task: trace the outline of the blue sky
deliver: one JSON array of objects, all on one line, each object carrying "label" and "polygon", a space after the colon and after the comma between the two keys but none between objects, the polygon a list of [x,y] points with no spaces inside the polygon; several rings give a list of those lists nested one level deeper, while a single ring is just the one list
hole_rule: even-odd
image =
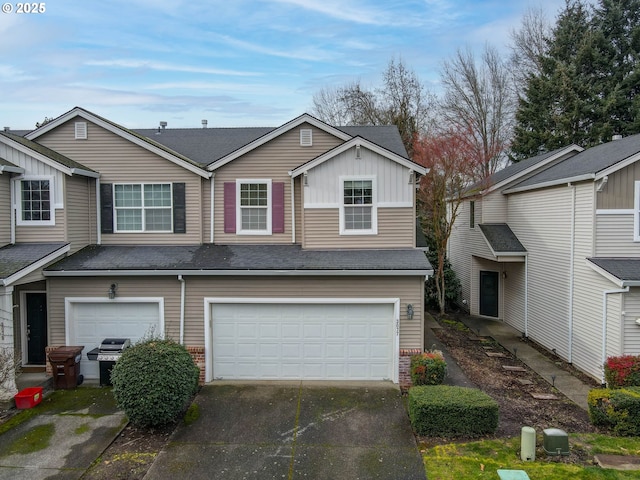
[{"label": "blue sky", "polygon": [[239,0],[213,1],[192,0],[48,0],[43,13],[17,14],[18,2],[8,2],[13,12],[0,14],[0,126],[29,130],[45,117],[55,117],[78,105],[130,128],[154,128],[162,119],[172,127],[200,127],[202,118],[211,126],[278,126],[311,108],[313,94],[324,86],[342,85],[357,78],[366,86],[375,87],[390,59],[400,57],[437,93],[440,64],[459,48],[468,45],[479,51],[487,41],[506,52],[510,29],[518,28],[523,12],[530,6],[541,6],[552,19],[564,4],[564,0]]}]

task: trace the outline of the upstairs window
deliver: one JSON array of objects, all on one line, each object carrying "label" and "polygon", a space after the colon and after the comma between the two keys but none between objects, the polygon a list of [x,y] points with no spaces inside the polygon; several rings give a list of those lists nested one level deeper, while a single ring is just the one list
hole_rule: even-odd
[{"label": "upstairs window", "polygon": [[55,221],[53,203],[53,178],[28,178],[20,181],[19,205],[18,220],[18,225],[54,225]]},{"label": "upstairs window", "polygon": [[341,211],[341,234],[373,234],[377,233],[377,214],[375,204],[374,180],[372,178],[368,179],[342,179],[342,185],[343,201]]},{"label": "upstairs window", "polygon": [[114,184],[115,232],[172,232],[172,222],[173,213],[172,196],[172,184]]},{"label": "upstairs window", "polygon": [[475,229],[475,201],[470,201],[469,204],[469,227],[473,229],[474,227]]},{"label": "upstairs window", "polygon": [[271,180],[238,180],[238,184],[237,193],[238,197],[237,206],[238,206],[237,213],[238,234],[261,234],[270,235],[272,231],[271,208]]}]

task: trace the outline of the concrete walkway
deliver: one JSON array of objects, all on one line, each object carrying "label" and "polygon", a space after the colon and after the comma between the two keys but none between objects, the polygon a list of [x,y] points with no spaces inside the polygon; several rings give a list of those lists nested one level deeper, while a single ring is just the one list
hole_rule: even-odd
[{"label": "concrete walkway", "polygon": [[[571,374],[560,368],[553,362],[527,343],[523,341],[521,332],[501,321],[469,316],[462,320],[471,331],[481,336],[486,336],[492,338],[552,385],[560,392],[583,409],[588,411],[587,397],[590,390],[595,387],[586,384]],[[438,323],[432,320],[437,328]]]}]

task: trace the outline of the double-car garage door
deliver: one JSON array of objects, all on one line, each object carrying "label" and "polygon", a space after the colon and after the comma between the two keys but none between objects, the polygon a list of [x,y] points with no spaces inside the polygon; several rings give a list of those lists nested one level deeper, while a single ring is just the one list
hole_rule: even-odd
[{"label": "double-car garage door", "polygon": [[212,374],[209,379],[298,379],[321,380],[375,380],[394,379],[396,333],[393,303],[218,303],[212,302],[210,315],[212,335]]}]

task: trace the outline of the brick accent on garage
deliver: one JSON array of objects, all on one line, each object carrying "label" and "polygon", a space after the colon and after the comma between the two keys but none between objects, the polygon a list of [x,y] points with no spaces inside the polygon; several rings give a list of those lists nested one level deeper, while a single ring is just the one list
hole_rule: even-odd
[{"label": "brick accent on garage", "polygon": [[402,391],[408,390],[412,385],[411,377],[410,372],[410,368],[411,356],[421,354],[422,350],[418,348],[412,349],[401,349],[399,356],[399,384]]},{"label": "brick accent on garage", "polygon": [[194,362],[199,369],[199,385],[204,385],[205,381],[205,346],[186,346],[187,350],[193,358]]}]

